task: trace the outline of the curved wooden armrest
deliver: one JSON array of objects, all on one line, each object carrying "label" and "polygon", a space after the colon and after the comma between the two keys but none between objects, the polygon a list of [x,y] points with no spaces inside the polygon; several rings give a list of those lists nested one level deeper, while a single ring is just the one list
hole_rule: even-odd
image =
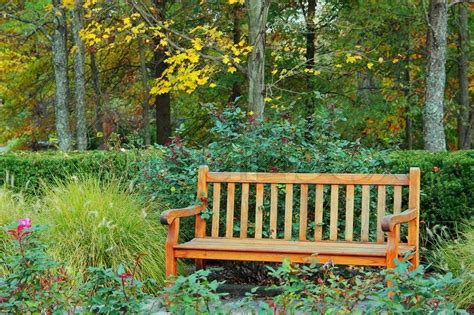
[{"label": "curved wooden armrest", "polygon": [[161,214],[160,219],[161,224],[166,225],[168,225],[172,223],[175,218],[191,216],[199,214],[199,213],[207,207],[203,204],[199,204],[201,205],[195,205],[184,208],[177,209],[173,209],[165,211]]},{"label": "curved wooden armrest", "polygon": [[385,216],[382,219],[382,230],[385,232],[392,232],[397,224],[406,223],[416,218],[417,214],[416,209],[409,209],[401,213]]}]

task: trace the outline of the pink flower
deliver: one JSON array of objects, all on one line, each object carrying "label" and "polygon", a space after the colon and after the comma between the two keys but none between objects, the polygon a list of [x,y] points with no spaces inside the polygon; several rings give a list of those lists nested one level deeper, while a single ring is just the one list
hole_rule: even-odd
[{"label": "pink flower", "polygon": [[31,228],[31,219],[29,218],[22,218],[18,220],[18,224],[17,229],[20,233],[24,228]]},{"label": "pink flower", "polygon": [[121,278],[123,280],[125,280],[132,277],[132,275],[128,273],[124,272],[125,273],[122,273],[118,275],[120,279]]}]

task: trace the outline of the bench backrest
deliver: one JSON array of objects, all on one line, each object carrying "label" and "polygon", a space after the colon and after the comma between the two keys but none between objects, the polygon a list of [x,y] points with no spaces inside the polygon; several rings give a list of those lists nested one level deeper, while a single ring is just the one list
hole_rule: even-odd
[{"label": "bench backrest", "polygon": [[[254,238],[259,239],[309,240],[352,241],[385,243],[385,235],[381,228],[382,217],[388,214],[401,212],[409,208],[416,209],[419,213],[420,172],[419,168],[411,168],[409,174],[321,174],[299,173],[258,173],[236,172],[209,172],[207,165],[199,168],[198,183],[198,198],[207,204],[212,213],[209,226],[206,230],[206,222],[200,218],[196,221],[196,233],[198,237]],[[409,224],[406,232],[409,244],[418,246],[418,220]]]}]

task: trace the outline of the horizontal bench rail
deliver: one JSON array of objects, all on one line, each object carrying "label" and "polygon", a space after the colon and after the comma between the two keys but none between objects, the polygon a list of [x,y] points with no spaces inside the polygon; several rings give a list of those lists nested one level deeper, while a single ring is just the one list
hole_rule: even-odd
[{"label": "horizontal bench rail", "polygon": [[207,182],[214,183],[257,183],[280,184],[307,184],[346,185],[358,184],[359,185],[394,185],[405,186],[409,184],[409,176],[406,174],[328,174],[306,173],[263,173],[241,172],[209,172],[207,176]]}]

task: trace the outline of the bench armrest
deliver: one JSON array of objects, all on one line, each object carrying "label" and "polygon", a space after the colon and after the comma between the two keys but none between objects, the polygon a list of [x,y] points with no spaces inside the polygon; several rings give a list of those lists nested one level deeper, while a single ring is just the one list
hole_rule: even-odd
[{"label": "bench armrest", "polygon": [[382,219],[382,230],[385,232],[392,232],[397,224],[406,223],[413,220],[417,217],[417,214],[416,209],[409,209],[401,213],[385,216]]},{"label": "bench armrest", "polygon": [[176,218],[191,216],[198,215],[196,214],[202,213],[200,212],[206,208],[207,207],[203,204],[199,204],[201,205],[195,205],[184,208],[168,210],[163,212],[160,217],[160,221],[162,225],[167,225],[171,224],[174,220]]}]

